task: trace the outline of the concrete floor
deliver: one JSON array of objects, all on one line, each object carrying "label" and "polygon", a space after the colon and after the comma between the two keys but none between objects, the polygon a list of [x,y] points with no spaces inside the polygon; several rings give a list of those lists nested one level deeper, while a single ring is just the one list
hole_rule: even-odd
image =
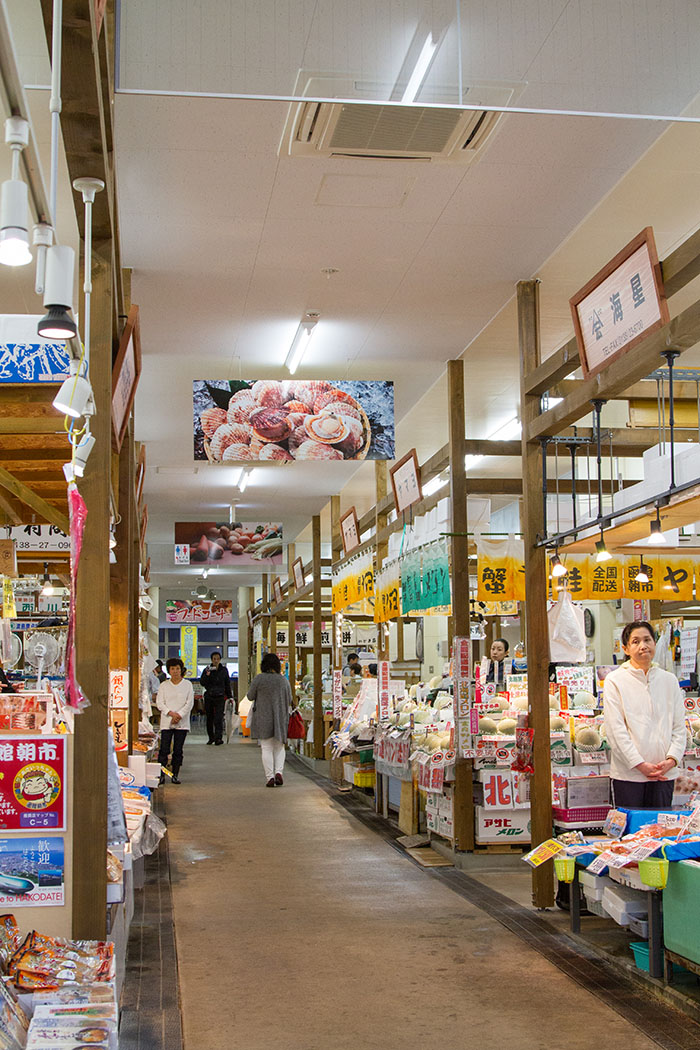
[{"label": "concrete floor", "polygon": [[191,734],[186,744],[181,786],[166,785],[173,899],[185,1044],[186,1050],[282,1050],[358,1050],[375,1045],[387,1050],[421,1050],[434,1045],[486,1045],[495,1050],[542,1050],[564,1045],[569,1050],[651,1050],[658,1045],[497,922],[422,870],[349,815],[312,781],[289,768],[283,788],[266,789],[257,746],[239,739],[224,747],[204,747],[204,738]]}]

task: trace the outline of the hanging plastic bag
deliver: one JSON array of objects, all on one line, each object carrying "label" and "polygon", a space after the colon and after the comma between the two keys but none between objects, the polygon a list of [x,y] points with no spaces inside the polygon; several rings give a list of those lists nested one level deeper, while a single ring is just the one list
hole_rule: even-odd
[{"label": "hanging plastic bag", "polygon": [[586,658],[586,645],[583,609],[574,605],[570,593],[561,591],[557,602],[548,612],[550,647],[550,661],[556,663],[564,662],[573,663],[584,663]]},{"label": "hanging plastic bag", "polygon": [[671,644],[671,639],[672,629],[670,623],[666,623],[657,642],[655,657],[655,661],[661,669],[673,672],[673,660]]}]

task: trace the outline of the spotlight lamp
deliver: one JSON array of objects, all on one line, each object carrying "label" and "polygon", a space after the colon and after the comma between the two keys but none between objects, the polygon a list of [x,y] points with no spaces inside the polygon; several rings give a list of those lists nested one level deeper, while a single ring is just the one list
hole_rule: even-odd
[{"label": "spotlight lamp", "polygon": [[88,431],[77,446],[74,455],[74,472],[77,477],[83,477],[87,461],[96,442],[96,438]]},{"label": "spotlight lamp", "polygon": [[28,189],[26,183],[20,178],[19,165],[21,152],[28,143],[29,126],[27,121],[19,117],[9,117],[5,123],[5,140],[12,150],[11,178],[3,182],[0,193],[0,263],[14,267],[26,265],[33,260],[29,247],[29,218]]},{"label": "spotlight lamp", "polygon": [[552,577],[557,578],[561,577],[567,574],[567,567],[562,563],[557,551],[551,559],[551,573]]},{"label": "spotlight lamp", "polygon": [[596,542],[595,546],[596,548],[596,562],[601,563],[611,559],[612,556],[607,549],[604,538],[603,530],[601,528],[601,533],[600,540]]},{"label": "spotlight lamp", "polygon": [[643,561],[643,555],[640,555],[640,568],[635,578],[638,583],[643,584],[649,583],[649,577],[648,572],[649,568]]},{"label": "spotlight lamp", "polygon": [[660,512],[658,506],[656,520],[650,521],[650,535],[647,543],[652,546],[660,546],[666,544],[666,538],[663,533],[660,518]]},{"label": "spotlight lamp", "polygon": [[[59,411],[73,418],[77,418],[86,413],[93,399],[91,386],[88,380],[78,372],[79,362],[71,359],[70,368],[70,374],[63,382],[53,402],[54,407]],[[94,444],[94,437],[87,451],[86,459]]]},{"label": "spotlight lamp", "polygon": [[48,563],[45,561],[44,566],[43,585],[40,593],[43,596],[52,596],[54,592],[53,586],[52,586],[48,572]]},{"label": "spotlight lamp", "polygon": [[38,334],[44,338],[65,340],[75,337],[77,333],[77,325],[69,315],[72,306],[75,254],[71,247],[64,245],[52,245],[46,251],[46,267],[43,303],[48,312],[40,321],[37,328]]}]

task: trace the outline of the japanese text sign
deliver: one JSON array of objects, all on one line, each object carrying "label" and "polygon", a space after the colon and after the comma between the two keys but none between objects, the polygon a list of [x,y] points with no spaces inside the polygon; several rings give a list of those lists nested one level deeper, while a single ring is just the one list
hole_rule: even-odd
[{"label": "japanese text sign", "polygon": [[333,705],[333,718],[339,721],[342,717],[342,669],[333,669],[332,693]]},{"label": "japanese text sign", "polygon": [[389,661],[384,660],[378,662],[378,688],[379,710],[379,720],[383,722],[388,720],[390,712],[390,666]]},{"label": "japanese text sign", "polygon": [[65,737],[40,736],[36,737],[18,737],[0,740],[0,828],[10,831],[47,828],[55,830],[65,830]]},{"label": "japanese text sign", "polygon": [[396,463],[390,472],[396,510],[399,514],[412,505],[422,500],[422,492],[420,476],[420,470],[416,450],[412,449],[409,453]]},{"label": "japanese text sign", "polygon": [[118,670],[110,670],[110,683],[109,706],[113,708],[128,708],[129,704],[129,690],[128,671],[120,669]]},{"label": "japanese text sign", "polygon": [[669,315],[661,278],[661,272],[652,229],[647,227],[570,299],[570,303],[584,376],[588,378],[600,372],[617,358],[626,353],[647,335],[668,323]]},{"label": "japanese text sign", "polygon": [[185,676],[194,677],[197,673],[197,657],[198,635],[198,628],[194,626],[182,626],[180,630],[180,643],[181,657],[185,665]]}]

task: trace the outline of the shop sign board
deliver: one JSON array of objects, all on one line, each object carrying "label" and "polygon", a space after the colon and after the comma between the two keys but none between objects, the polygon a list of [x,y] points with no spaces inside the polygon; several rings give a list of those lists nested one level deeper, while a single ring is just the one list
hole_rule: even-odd
[{"label": "shop sign board", "polygon": [[56,613],[61,613],[63,606],[63,598],[59,595],[43,595],[39,593],[37,607],[39,612]]},{"label": "shop sign board", "polygon": [[69,375],[70,351],[65,341],[50,341],[37,335],[37,326],[43,315],[27,315],[5,314],[0,317],[0,383],[19,384],[61,383]]},{"label": "shop sign board", "polygon": [[23,736],[3,739],[0,744],[0,828],[5,831],[13,831],[43,828],[65,831],[65,737]]},{"label": "shop sign board", "polygon": [[8,538],[4,539],[0,539],[0,575],[15,578],[17,577],[17,566],[15,542],[13,539]]},{"label": "shop sign board", "polygon": [[197,673],[198,628],[195,626],[182,626],[180,630],[180,646],[181,658],[186,666],[185,677],[195,677]]},{"label": "shop sign board", "polygon": [[275,604],[281,604],[283,600],[283,595],[281,583],[279,577],[278,577],[273,580],[272,587],[273,596]]},{"label": "shop sign board", "polygon": [[456,746],[458,754],[463,758],[473,757],[470,710],[470,654],[471,642],[469,638],[462,636],[456,636],[453,641],[454,681],[456,737]]},{"label": "shop sign board", "polygon": [[[395,454],[394,385],[390,380],[286,380],[197,380],[193,382],[194,460],[230,465],[236,462],[271,461],[270,445],[278,461],[332,462],[370,460],[393,460]],[[259,435],[262,440],[251,443],[251,426],[253,435]]]},{"label": "shop sign board", "polygon": [[70,539],[64,532],[55,525],[43,524],[27,524],[29,525],[5,526],[0,527],[0,537],[15,541],[16,552],[39,552],[43,553],[56,552],[70,552]]},{"label": "shop sign board", "polygon": [[233,623],[233,609],[231,600],[203,600],[167,599],[166,604],[166,622],[170,623],[191,624],[210,624]]},{"label": "shop sign board", "polygon": [[64,883],[65,871],[64,840],[60,837],[22,837],[0,839],[0,869],[3,873],[0,879],[0,906],[12,908],[23,907],[59,906],[64,904]]},{"label": "shop sign board", "polygon": [[123,330],[117,355],[112,372],[112,417],[113,443],[117,452],[120,451],[127,427],[141,371],[141,357],[139,307],[133,305],[129,312],[126,324]]},{"label": "shop sign board", "polygon": [[353,505],[340,519],[339,523],[344,554],[347,555],[360,544],[360,534],[358,518],[355,507]]},{"label": "shop sign board", "polygon": [[333,669],[332,691],[333,705],[333,719],[339,721],[342,717],[342,669]]},{"label": "shop sign board", "polygon": [[397,513],[401,513],[412,505],[423,500],[420,473],[420,468],[415,448],[410,451],[391,468],[390,473],[395,505]]},{"label": "shop sign board", "polygon": [[303,566],[303,561],[301,557],[298,557],[294,562],[292,567],[295,589],[300,590],[306,585],[305,576]]},{"label": "shop sign board", "polygon": [[112,708],[129,708],[129,690],[128,671],[124,669],[110,669],[109,676],[110,681],[109,688],[109,706]]},{"label": "shop sign board", "polygon": [[390,714],[390,665],[389,661],[383,660],[378,662],[378,690],[379,710],[378,714],[380,722],[388,721]]},{"label": "shop sign board", "polygon": [[123,708],[111,708],[109,711],[109,719],[114,741],[115,752],[124,752],[128,750],[128,710]]},{"label": "shop sign board", "polygon": [[669,322],[669,314],[652,227],[646,227],[570,299],[570,303],[583,372],[586,379],[598,374],[614,361],[630,351],[643,339]]}]

